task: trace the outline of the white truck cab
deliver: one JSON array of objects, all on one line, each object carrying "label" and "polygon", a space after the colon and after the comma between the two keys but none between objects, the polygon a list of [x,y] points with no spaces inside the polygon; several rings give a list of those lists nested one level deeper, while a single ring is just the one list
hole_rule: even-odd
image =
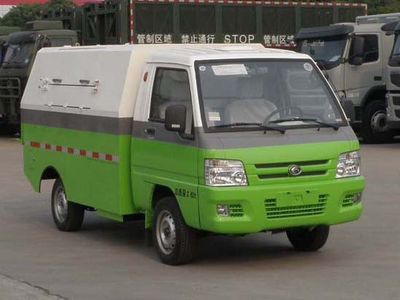
[{"label": "white truck cab", "polygon": [[388,35],[392,35],[395,37],[395,41],[393,47],[387,67],[386,71],[387,83],[387,118],[388,124],[391,128],[396,130],[400,129],[400,37],[400,21],[399,21],[389,23],[382,27],[383,30],[387,32]]},{"label": "white truck cab", "polygon": [[[365,142],[372,143],[388,141],[393,137],[394,132],[387,127],[385,102],[386,86],[387,81],[385,71],[393,44],[393,36],[389,36],[381,29],[382,25],[383,16],[369,16],[368,19],[361,19],[356,23],[342,23],[323,27],[305,28],[300,30],[296,37],[299,52],[311,55],[335,89],[339,97],[348,99],[353,103],[355,111],[354,117],[351,121],[353,126],[358,129]],[[389,20],[393,20],[397,16],[392,16]]]}]

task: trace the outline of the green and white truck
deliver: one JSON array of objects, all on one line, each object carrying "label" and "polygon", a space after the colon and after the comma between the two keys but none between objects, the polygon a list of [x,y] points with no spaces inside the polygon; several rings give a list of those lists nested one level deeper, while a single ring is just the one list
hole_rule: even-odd
[{"label": "green and white truck", "polygon": [[329,226],[357,220],[362,212],[361,198],[365,180],[360,174],[359,143],[334,92],[312,59],[307,55],[284,50],[265,49],[262,45],[128,45],[44,48],[38,52],[22,101],[22,137],[25,173],[35,191],[40,191],[42,180],[55,180],[51,198],[52,213],[56,226],[63,231],[79,230],[86,210],[94,210],[100,215],[120,222],[144,218],[145,229],[152,229],[154,245],[163,263],[180,264],[188,262],[195,256],[197,238],[205,233],[239,235],[269,231],[276,232],[285,231],[292,245],[298,250],[315,251],[322,247],[328,238]]}]

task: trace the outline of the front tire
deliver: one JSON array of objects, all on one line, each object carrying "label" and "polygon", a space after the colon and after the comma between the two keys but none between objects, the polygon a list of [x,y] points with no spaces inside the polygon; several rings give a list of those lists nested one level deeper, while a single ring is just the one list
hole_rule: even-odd
[{"label": "front tire", "polygon": [[310,252],[318,250],[324,246],[328,238],[329,234],[329,226],[318,226],[313,228],[300,228],[292,229],[287,231],[287,236],[290,242],[295,249],[301,251],[306,251]]},{"label": "front tire", "polygon": [[152,236],[153,234],[153,243],[156,249],[158,255],[163,263],[170,265],[180,265],[190,262],[195,257],[196,245],[196,235],[194,231],[186,225],[183,218],[176,200],[172,197],[165,197],[158,201],[155,207],[153,221]]},{"label": "front tire", "polygon": [[384,102],[379,100],[374,100],[367,105],[363,114],[362,122],[361,135],[365,143],[382,143],[389,142],[393,139],[394,135],[394,131],[390,129],[387,123],[386,108]]},{"label": "front tire", "polygon": [[84,214],[85,208],[81,205],[68,201],[67,198],[64,186],[60,178],[57,178],[55,182],[53,187],[51,201],[51,208],[54,222],[59,230],[64,231],[76,231],[80,229],[84,218]]}]

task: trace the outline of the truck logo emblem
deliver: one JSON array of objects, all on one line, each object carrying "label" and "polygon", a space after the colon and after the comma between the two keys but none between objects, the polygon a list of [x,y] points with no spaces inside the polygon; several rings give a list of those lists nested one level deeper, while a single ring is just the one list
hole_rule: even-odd
[{"label": "truck logo emblem", "polygon": [[291,165],[288,167],[288,171],[289,175],[294,176],[299,176],[302,172],[302,168],[301,170],[300,166],[296,165]]}]

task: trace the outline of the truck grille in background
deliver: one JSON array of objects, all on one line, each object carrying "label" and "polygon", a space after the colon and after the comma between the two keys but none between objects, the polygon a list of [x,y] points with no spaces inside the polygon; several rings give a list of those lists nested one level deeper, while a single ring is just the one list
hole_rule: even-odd
[{"label": "truck grille in background", "polygon": [[19,78],[0,78],[0,98],[20,98],[21,84]]},{"label": "truck grille in background", "polygon": [[390,77],[391,77],[391,82],[395,85],[399,87],[400,87],[400,74],[396,73],[392,73]]},{"label": "truck grille in background", "polygon": [[[254,164],[257,171],[259,179],[275,179],[291,177],[294,178],[309,176],[319,176],[326,175],[329,167],[330,161],[328,160],[316,160],[312,161],[290,162],[277,163]],[[295,177],[288,174],[288,169],[290,165],[299,165],[302,169],[302,173]]]},{"label": "truck grille in background", "polygon": [[230,204],[229,207],[229,216],[232,217],[242,217],[244,214],[242,206],[239,204]]},{"label": "truck grille in background", "polygon": [[399,106],[400,104],[400,97],[398,96],[394,96],[393,99],[393,104],[397,106]]},{"label": "truck grille in background", "polygon": [[288,206],[279,207],[277,204],[277,199],[273,198],[264,200],[264,203],[266,211],[266,216],[268,219],[289,218],[293,217],[310,216],[320,215],[324,213],[328,197],[328,194],[319,194],[317,203],[304,205]]}]

